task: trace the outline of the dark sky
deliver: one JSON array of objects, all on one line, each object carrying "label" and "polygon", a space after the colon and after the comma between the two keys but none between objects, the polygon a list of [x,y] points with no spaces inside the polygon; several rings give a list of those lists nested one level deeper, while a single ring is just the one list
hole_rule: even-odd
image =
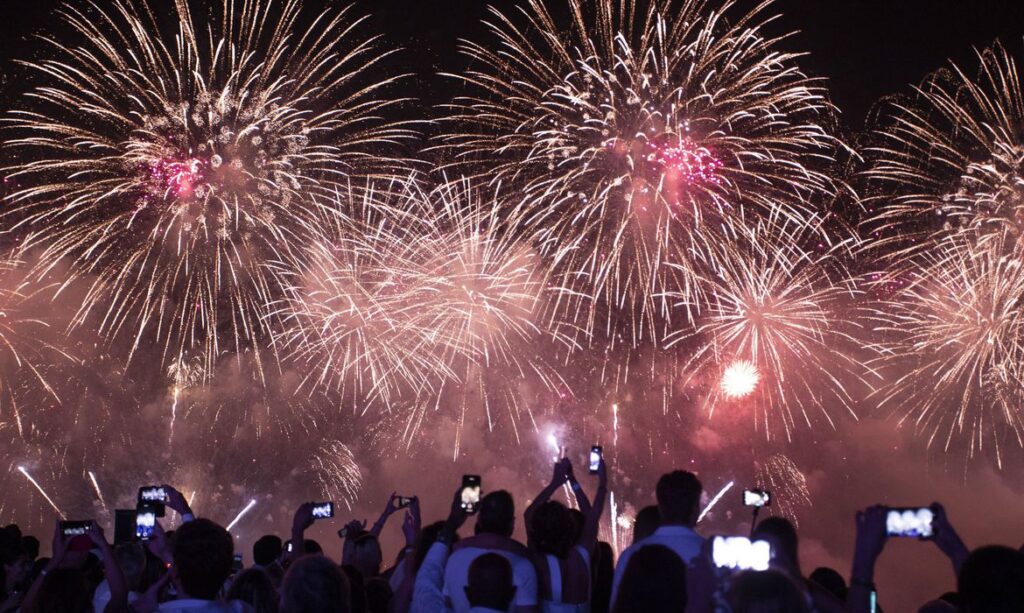
[{"label": "dark sky", "polygon": [[[810,52],[803,65],[811,73],[828,78],[835,102],[844,113],[847,128],[856,130],[878,97],[899,91],[952,58],[969,63],[974,47],[987,45],[997,38],[1019,51],[1024,37],[1024,1],[1005,0],[778,0],[774,9],[782,15],[777,27],[800,32],[790,43],[792,50]],[[488,3],[482,0],[364,0],[361,7],[374,16],[375,26],[409,51],[404,57],[420,75],[427,75],[438,69],[457,70],[460,66],[455,50],[457,37],[481,35],[479,21],[486,14]],[[34,32],[47,31],[59,0],[9,0],[0,4],[0,59],[6,67],[11,60],[25,55],[24,39]],[[427,91],[428,98],[443,98],[443,81],[437,80]],[[335,2],[339,0],[310,0],[310,4]],[[739,0],[740,5],[755,5],[754,0]],[[497,0],[496,5],[512,4],[511,0]]]}]

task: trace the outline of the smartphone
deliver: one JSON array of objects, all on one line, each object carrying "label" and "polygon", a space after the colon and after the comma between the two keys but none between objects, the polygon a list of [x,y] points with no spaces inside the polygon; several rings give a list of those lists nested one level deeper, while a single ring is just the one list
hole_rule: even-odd
[{"label": "smartphone", "polygon": [[234,554],[232,567],[233,571],[237,573],[243,569],[243,561],[242,554]]},{"label": "smartphone", "polygon": [[754,488],[756,489],[747,489],[743,491],[743,506],[759,508],[770,506],[771,502],[771,493],[765,490]]},{"label": "smartphone", "polygon": [[343,539],[347,538],[347,537],[349,533],[349,529],[347,526],[342,528],[337,531],[338,536]]},{"label": "smartphone", "polygon": [[713,539],[712,557],[715,564],[718,568],[762,571],[768,569],[771,558],[771,551],[770,544],[766,541],[759,540],[753,541],[746,537],[740,536],[728,537],[718,536]]},{"label": "smartphone", "polygon": [[293,547],[293,543],[289,540],[286,544],[285,548],[287,553],[292,553],[294,549]]},{"label": "smartphone", "polygon": [[933,528],[932,523],[934,516],[933,511],[927,507],[919,508],[888,508],[886,519],[886,530],[888,536],[911,537],[926,539],[933,537]]},{"label": "smartphone", "polygon": [[602,447],[598,445],[595,445],[591,447],[589,458],[589,474],[596,474],[598,471],[599,465],[602,458]]},{"label": "smartphone", "polygon": [[162,486],[144,486],[139,488],[138,499],[138,503],[150,505],[155,511],[157,517],[165,517],[165,504],[167,500],[166,492]]},{"label": "smartphone", "polygon": [[154,537],[157,514],[155,509],[152,505],[144,504],[138,507],[136,512],[135,533],[136,538],[143,541],[148,541]]},{"label": "smartphone", "polygon": [[396,500],[397,508],[400,509],[409,507],[413,501],[413,497],[398,496]]},{"label": "smartphone", "polygon": [[477,511],[481,496],[481,477],[478,475],[464,475],[462,480],[461,499],[461,507],[467,514],[473,514]]},{"label": "smartphone", "polygon": [[312,516],[314,520],[320,519],[333,518],[334,516],[334,509],[333,502],[324,502],[320,503],[316,503],[312,509]]},{"label": "smartphone", "polygon": [[60,527],[62,534],[66,537],[73,537],[88,534],[92,529],[93,522],[90,520],[84,520],[80,521],[60,521]]}]

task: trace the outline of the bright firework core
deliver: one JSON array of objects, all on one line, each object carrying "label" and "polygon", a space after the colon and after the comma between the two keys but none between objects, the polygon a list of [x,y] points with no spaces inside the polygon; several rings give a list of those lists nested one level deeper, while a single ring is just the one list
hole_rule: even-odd
[{"label": "bright firework core", "polygon": [[720,383],[720,387],[725,396],[729,398],[742,398],[753,392],[760,380],[760,374],[757,368],[752,362],[745,360],[736,360],[725,369]]}]

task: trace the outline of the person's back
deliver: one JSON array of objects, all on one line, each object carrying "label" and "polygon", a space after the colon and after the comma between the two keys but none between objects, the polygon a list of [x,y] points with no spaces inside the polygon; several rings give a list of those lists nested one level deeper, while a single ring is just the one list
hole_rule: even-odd
[{"label": "person's back", "polygon": [[348,580],[339,567],[327,558],[319,555],[307,555],[293,562],[285,575],[281,588],[280,613],[351,613],[350,592]]},{"label": "person's back", "polygon": [[663,613],[684,613],[687,604],[686,569],[684,562],[674,551],[663,545],[649,545],[640,549],[632,556],[623,572],[614,604],[611,613],[645,613],[651,611],[657,611]]},{"label": "person's back", "polygon": [[617,564],[613,583],[612,602],[616,601],[617,590],[625,570],[632,556],[645,547],[655,545],[662,545],[674,552],[684,563],[688,563],[700,553],[704,539],[693,530],[699,513],[699,503],[703,486],[694,474],[684,471],[675,471],[662,476],[657,483],[656,494],[660,519],[660,525],[651,536],[633,544],[622,553]]},{"label": "person's back", "polygon": [[727,598],[731,613],[808,613],[809,608],[804,594],[784,572],[773,570],[765,571],[744,571],[733,577]]},{"label": "person's back", "polygon": [[469,567],[476,558],[487,553],[495,553],[507,559],[512,567],[516,590],[514,609],[524,611],[535,611],[538,603],[537,592],[537,576],[527,548],[511,538],[515,522],[515,510],[511,495],[504,491],[497,491],[489,494],[481,500],[477,524],[476,536],[462,540],[454,547],[445,567],[444,582],[444,595],[455,613],[467,613],[471,608],[464,590],[468,583]]},{"label": "person's back", "polygon": [[564,505],[556,501],[548,501],[539,506],[532,514],[530,530],[531,547],[536,553],[535,564],[537,568],[540,609],[546,613],[571,613],[587,611],[590,593],[590,554],[583,546],[574,546],[576,539],[572,516]]},{"label": "person's back", "polygon": [[782,517],[769,517],[759,522],[752,535],[753,539],[766,541],[771,545],[772,553],[771,567],[786,573],[794,583],[813,603],[818,613],[842,613],[845,603],[829,590],[815,582],[806,580],[803,576],[799,560],[799,539],[794,525],[788,520]]},{"label": "person's back", "polygon": [[999,613],[1024,611],[1024,553],[1002,546],[989,546],[979,548],[968,555],[961,568],[958,579],[958,590],[962,599],[962,608],[965,613]]}]

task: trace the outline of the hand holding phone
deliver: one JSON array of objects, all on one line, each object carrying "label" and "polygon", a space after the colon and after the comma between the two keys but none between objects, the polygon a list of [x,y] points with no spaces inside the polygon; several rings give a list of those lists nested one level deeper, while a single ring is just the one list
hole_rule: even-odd
[{"label": "hand holding phone", "polygon": [[716,567],[722,569],[763,571],[769,568],[771,557],[771,547],[767,541],[760,540],[752,541],[748,537],[738,536],[731,537],[715,536],[712,545],[712,557]]},{"label": "hand holding phone", "polygon": [[930,507],[919,507],[917,508],[888,508],[886,514],[886,534],[890,536],[929,539],[934,535],[933,527],[934,513]]},{"label": "hand holding phone", "polygon": [[135,532],[136,538],[142,541],[148,541],[154,538],[157,514],[155,508],[150,504],[141,504],[137,507],[136,518],[136,530]]},{"label": "hand holding phone", "polygon": [[165,517],[165,505],[167,501],[167,494],[163,486],[157,485],[139,487],[138,500],[138,504],[146,504],[155,512],[157,517]]},{"label": "hand holding phone", "polygon": [[414,497],[397,496],[395,504],[397,509],[401,509],[406,508],[412,505]]},{"label": "hand holding phone", "polygon": [[94,525],[92,520],[80,520],[78,521],[60,521],[60,530],[64,537],[70,539],[77,536],[88,535]]},{"label": "hand holding phone", "polygon": [[461,507],[467,514],[474,514],[477,512],[479,503],[481,498],[481,477],[478,475],[463,475],[462,486],[460,493]]},{"label": "hand holding phone", "polygon": [[314,504],[311,510],[312,516],[314,520],[325,519],[334,517],[334,507],[333,502],[324,502],[320,503],[314,503]]},{"label": "hand holding phone", "polygon": [[591,474],[597,474],[602,457],[602,447],[598,445],[591,446],[588,465],[590,475]]},{"label": "hand holding phone", "polygon": [[771,502],[771,493],[765,490],[756,488],[754,489],[747,489],[743,491],[743,504],[747,507],[761,508],[770,506]]}]

